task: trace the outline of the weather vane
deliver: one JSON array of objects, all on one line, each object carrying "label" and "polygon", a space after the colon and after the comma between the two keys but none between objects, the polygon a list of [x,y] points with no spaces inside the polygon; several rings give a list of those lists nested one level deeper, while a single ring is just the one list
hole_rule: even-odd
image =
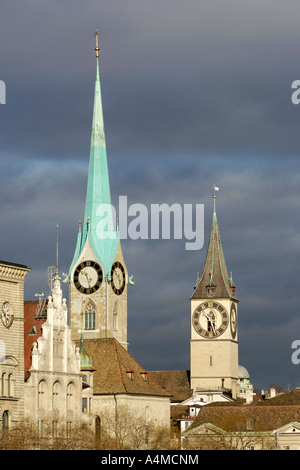
[{"label": "weather vane", "polygon": [[213,198],[216,198],[215,192],[218,192],[219,191],[219,187],[218,187],[214,184],[213,188],[214,192],[214,194]]},{"label": "weather vane", "polygon": [[95,35],[94,33],[96,40],[96,45],[95,49],[96,53],[96,58],[99,58],[99,53],[100,49],[98,43],[98,30],[96,30]]}]

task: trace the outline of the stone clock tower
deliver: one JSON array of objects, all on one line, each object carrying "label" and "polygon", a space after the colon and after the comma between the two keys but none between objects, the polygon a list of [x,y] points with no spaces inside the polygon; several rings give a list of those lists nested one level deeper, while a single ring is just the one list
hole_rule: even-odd
[{"label": "stone clock tower", "polygon": [[215,207],[216,200],[214,195],[214,210],[210,236],[206,258],[202,274],[198,279],[191,300],[191,338],[190,345],[191,387],[195,392],[202,390],[218,390],[220,387],[230,389],[235,399],[237,391],[238,369],[237,301],[234,284],[232,280],[232,276],[228,276],[226,265],[221,242]]},{"label": "stone clock tower", "polygon": [[69,295],[70,323],[72,330],[72,340],[79,340],[82,327],[84,339],[116,338],[127,350],[127,294],[128,276],[122,253],[118,228],[111,203],[110,189],[104,128],[99,70],[99,58],[98,35],[96,31],[96,75],[92,129],[88,177],[85,212],[83,225],[79,221],[79,230],[75,252],[69,271]]}]

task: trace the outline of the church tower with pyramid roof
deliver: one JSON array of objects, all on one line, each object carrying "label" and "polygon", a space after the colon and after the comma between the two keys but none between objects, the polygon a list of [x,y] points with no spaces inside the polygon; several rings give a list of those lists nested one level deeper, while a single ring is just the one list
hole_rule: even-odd
[{"label": "church tower with pyramid roof", "polygon": [[237,321],[237,306],[238,302],[232,277],[228,275],[216,213],[216,196],[214,196],[214,204],[213,217],[206,257],[201,277],[198,276],[193,294],[190,299],[191,309],[190,372],[191,388],[195,391],[229,389],[233,398],[236,398],[238,374],[238,344]]},{"label": "church tower with pyramid roof", "polygon": [[72,330],[72,340],[79,340],[81,333],[81,318],[84,317],[83,334],[85,339],[116,338],[127,350],[127,297],[128,275],[122,253],[118,228],[114,210],[111,204],[110,186],[106,148],[99,69],[99,59],[98,32],[96,32],[96,75],[89,164],[85,210],[83,225],[80,221],[79,228],[74,256],[69,271],[69,292],[70,322]]}]

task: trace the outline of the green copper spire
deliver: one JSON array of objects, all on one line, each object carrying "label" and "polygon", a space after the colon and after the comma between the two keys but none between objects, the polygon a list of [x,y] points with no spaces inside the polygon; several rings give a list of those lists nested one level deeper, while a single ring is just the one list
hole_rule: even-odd
[{"label": "green copper spire", "polygon": [[103,114],[101,92],[99,68],[99,59],[98,32],[96,32],[96,75],[93,114],[90,153],[88,178],[85,211],[84,221],[83,225],[78,234],[77,243],[73,260],[71,265],[69,274],[77,261],[88,238],[95,255],[102,266],[105,277],[109,273],[116,254],[119,237],[119,232],[114,227],[113,211],[111,205],[111,199],[109,178],[106,149]]}]

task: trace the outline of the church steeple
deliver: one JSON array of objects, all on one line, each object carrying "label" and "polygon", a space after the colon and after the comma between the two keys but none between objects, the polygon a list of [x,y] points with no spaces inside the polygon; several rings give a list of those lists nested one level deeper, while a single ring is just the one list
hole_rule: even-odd
[{"label": "church steeple", "polygon": [[106,148],[102,103],[100,79],[99,68],[99,56],[98,33],[96,30],[96,45],[95,49],[96,53],[96,74],[92,126],[88,177],[84,221],[81,229],[81,222],[80,225],[74,257],[70,269],[69,274],[71,274],[72,268],[79,258],[88,238],[95,255],[102,267],[104,276],[109,274],[116,255],[119,238],[118,228],[114,229],[113,211],[111,205],[111,197]]},{"label": "church steeple", "polygon": [[[111,197],[104,127],[99,68],[99,57],[98,32],[96,32],[96,74],[94,100],[88,175],[85,211],[83,223],[79,222],[79,228],[74,256],[70,267],[69,274],[70,324],[72,328],[72,336],[73,340],[79,340],[81,335],[86,339],[116,338],[126,349],[128,345],[127,338],[127,306],[128,274],[122,252],[118,226],[115,211],[111,203]],[[82,316],[84,320],[83,331],[81,325]],[[87,356],[83,350],[83,356]]]},{"label": "church steeple", "polygon": [[193,294],[191,298],[194,299],[221,298],[230,298],[236,300],[235,289],[232,279],[229,279],[224,255],[221,240],[219,227],[217,219],[216,208],[216,196],[214,195],[214,201],[213,216],[210,235],[204,268],[201,277],[197,281]]},{"label": "church steeple", "polygon": [[237,397],[238,363],[237,299],[235,293],[235,288],[231,273],[229,279],[222,245],[216,211],[216,196],[214,196],[214,204],[211,228],[206,257],[201,277],[198,277],[194,292],[190,300],[191,312],[190,370],[191,386],[194,391],[201,390],[213,390],[217,391],[224,388],[230,390],[233,398]]}]

